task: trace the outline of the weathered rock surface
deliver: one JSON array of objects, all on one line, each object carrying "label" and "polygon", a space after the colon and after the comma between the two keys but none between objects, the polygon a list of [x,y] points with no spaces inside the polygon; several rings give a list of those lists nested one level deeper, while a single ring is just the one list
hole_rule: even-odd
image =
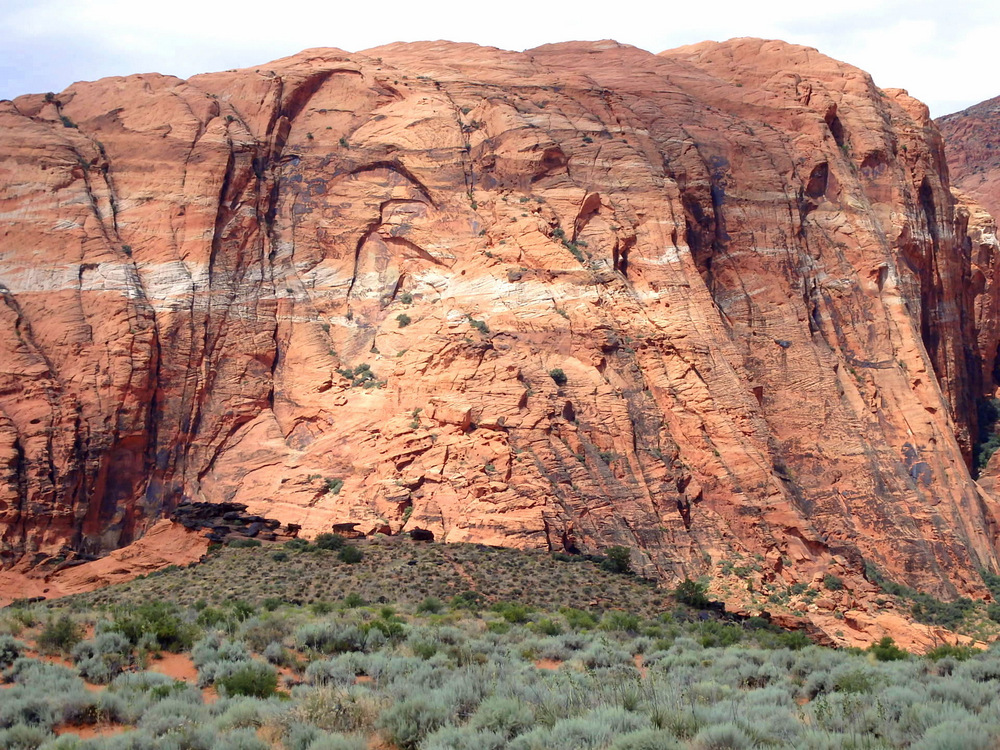
[{"label": "weathered rock surface", "polygon": [[[994,501],[969,478],[975,404],[995,366],[995,330],[981,331],[964,213],[949,191],[940,136],[923,105],[899,91],[880,91],[865,73],[806,48],[746,38],[652,54],[612,42],[558,44],[519,53],[448,43],[397,44],[357,54],[319,48],[257,68],[179,79],[151,74],[76,84],[55,96],[25,96],[0,107],[0,530],[4,565],[79,552],[102,553],[136,539],[183,500],[243,503],[251,513],[299,525],[307,535],[352,522],[363,532],[427,529],[439,540],[588,551],[628,544],[637,570],[669,579],[720,571],[720,561],[744,567],[753,592],[742,581],[724,596],[749,607],[770,588],[843,576],[856,611],[872,611],[875,588],[861,576],[867,559],[892,578],[941,597],[983,594],[976,569],[997,567]],[[806,604],[807,615],[829,631],[830,612]]]},{"label": "weathered rock surface", "polygon": [[1000,97],[996,97],[959,112],[939,118],[935,121],[945,138],[945,148],[952,184],[984,207],[993,216],[1000,216]]},{"label": "weathered rock surface", "polygon": [[204,534],[165,519],[153,525],[142,538],[99,559],[86,561],[78,560],[76,565],[32,566],[25,561],[11,569],[0,570],[0,607],[10,604],[12,600],[27,598],[51,599],[92,590],[113,584],[127,581],[173,565],[187,565],[199,561],[208,551],[209,541]]}]

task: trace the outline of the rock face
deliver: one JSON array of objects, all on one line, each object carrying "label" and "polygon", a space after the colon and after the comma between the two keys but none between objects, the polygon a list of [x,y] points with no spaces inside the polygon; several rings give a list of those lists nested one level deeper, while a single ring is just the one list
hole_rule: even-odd
[{"label": "rock face", "polygon": [[[803,47],[744,38],[653,54],[612,42],[558,44],[519,53],[448,43],[398,44],[355,54],[318,48],[262,67],[179,79],[151,74],[76,84],[60,94],[0,102],[0,521],[3,563],[109,550],[132,541],[183,501],[242,502],[252,513],[299,525],[306,536],[345,523],[365,532],[426,529],[437,539],[595,552],[614,543],[632,547],[634,568],[667,580],[710,573],[751,578],[752,590],[841,576],[852,595],[838,606],[863,610],[875,587],[861,577],[866,560],[891,578],[942,597],[984,593],[975,569],[997,569],[994,502],[968,475],[977,400],[995,366],[995,332],[980,331],[966,222],[948,186],[941,139],[924,106],[900,91],[880,91],[865,73]],[[727,599],[755,603],[742,580]]]},{"label": "rock face", "polygon": [[996,97],[959,112],[939,118],[935,121],[946,140],[946,156],[953,184],[985,208],[993,216],[1000,216],[1000,97]]}]

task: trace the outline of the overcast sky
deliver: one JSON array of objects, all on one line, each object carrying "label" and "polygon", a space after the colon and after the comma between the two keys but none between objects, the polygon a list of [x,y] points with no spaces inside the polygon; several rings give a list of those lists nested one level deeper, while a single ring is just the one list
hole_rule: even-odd
[{"label": "overcast sky", "polygon": [[152,71],[186,77],[201,72],[256,65],[312,47],[327,46],[356,51],[395,41],[446,39],[521,50],[549,42],[611,38],[655,52],[708,39],[723,40],[738,36],[774,38],[810,46],[869,71],[879,86],[904,88],[928,104],[936,117],[999,95],[1000,2],[993,0],[761,0],[674,1],[550,2],[543,0],[502,0],[485,3],[424,0],[363,2],[338,0],[165,0],[0,0],[0,98],[63,89],[74,81]]}]

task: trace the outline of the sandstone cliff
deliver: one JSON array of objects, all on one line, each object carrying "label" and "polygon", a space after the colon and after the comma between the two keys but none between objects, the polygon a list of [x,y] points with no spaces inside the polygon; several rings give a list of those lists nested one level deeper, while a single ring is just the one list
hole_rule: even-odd
[{"label": "sandstone cliff", "polygon": [[[355,521],[365,531],[426,528],[440,540],[593,551],[614,543],[630,546],[636,569],[667,579],[740,570],[751,582],[719,593],[748,602],[764,586],[817,581],[830,572],[848,580],[832,604],[872,620],[864,560],[890,577],[943,597],[983,593],[976,569],[997,568],[994,501],[968,475],[976,402],[995,366],[995,334],[976,326],[987,285],[974,285],[964,211],[950,194],[940,136],[923,105],[899,91],[880,91],[865,73],[804,47],[744,38],[653,54],[612,42],[558,44],[518,53],[451,43],[394,44],[358,54],[318,48],[256,68],[193,77],[129,76],[0,103],[0,522],[5,566],[109,550],[132,541],[183,500],[235,501],[312,533]],[[809,617],[833,631],[813,605]]]},{"label": "sandstone cliff", "polygon": [[946,156],[953,184],[984,207],[994,216],[1000,215],[1000,97],[996,97],[959,112],[939,118],[935,121],[946,140]]}]

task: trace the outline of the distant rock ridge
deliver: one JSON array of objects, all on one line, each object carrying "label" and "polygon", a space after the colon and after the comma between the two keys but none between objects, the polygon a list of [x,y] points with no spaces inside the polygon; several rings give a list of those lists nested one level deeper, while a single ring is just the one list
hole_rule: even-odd
[{"label": "distant rock ridge", "polygon": [[[998,570],[996,498],[970,478],[977,399],[996,388],[995,244],[980,241],[973,261],[969,208],[951,195],[940,134],[922,103],[814,50],[771,40],[739,39],[654,54],[613,42],[553,44],[520,53],[445,42],[388,45],[358,54],[318,48],[251,69],[178,78],[152,74],[109,79],[0,103],[0,560],[8,567],[105,552],[132,542],[185,502],[237,503],[310,536],[343,523],[363,533],[426,530],[437,539],[592,553],[616,544],[630,547],[634,569],[666,581],[712,575],[714,595],[751,612],[775,594],[812,626],[845,643],[887,632],[868,569],[942,598],[986,595],[977,570]],[[820,591],[826,575],[845,583],[817,604],[802,589]]]},{"label": "distant rock ridge", "polygon": [[994,216],[1000,215],[1000,95],[956,113],[939,118],[935,121],[945,138],[947,161],[953,185],[979,203]]}]

